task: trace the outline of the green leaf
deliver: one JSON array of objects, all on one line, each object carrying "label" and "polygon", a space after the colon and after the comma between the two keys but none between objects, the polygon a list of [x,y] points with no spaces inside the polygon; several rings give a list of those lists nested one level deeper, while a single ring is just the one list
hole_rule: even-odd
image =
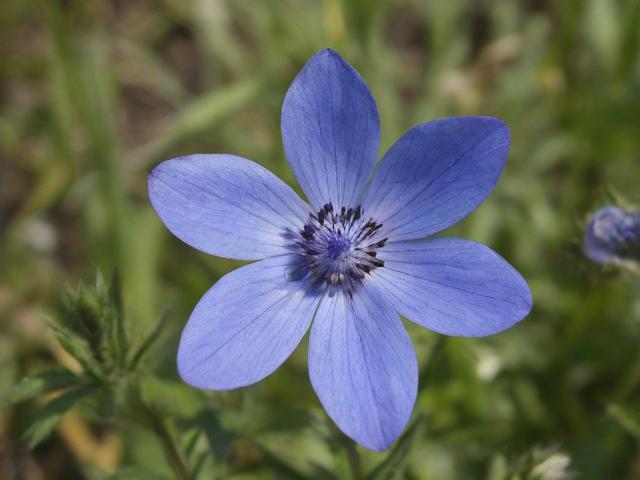
[{"label": "green leaf", "polygon": [[139,348],[134,355],[131,362],[130,369],[134,371],[150,348],[156,341],[160,336],[168,318],[168,314],[169,310],[167,308],[161,315],[156,325],[152,331]]},{"label": "green leaf", "polygon": [[620,426],[630,434],[640,440],[640,416],[629,409],[620,405],[609,405],[607,411],[609,415],[613,417]]},{"label": "green leaf", "polygon": [[50,318],[45,318],[45,323],[52,331],[61,347],[66,351],[80,363],[85,371],[94,375],[98,375],[100,370],[99,366],[91,354],[87,341],[79,337],[67,328],[59,324],[54,320]]},{"label": "green leaf", "polygon": [[197,417],[196,422],[201,427],[204,432],[210,447],[210,450],[214,458],[223,459],[227,457],[230,451],[230,445],[233,439],[233,435],[225,430],[222,426],[217,415],[209,409],[203,409]]},{"label": "green leaf", "polygon": [[276,455],[260,443],[253,441],[252,443],[260,452],[262,456],[262,464],[278,475],[278,478],[283,478],[295,480],[306,480],[308,477],[303,473],[299,471],[287,462]]},{"label": "green leaf", "polygon": [[0,408],[4,408],[12,404],[23,401],[33,399],[43,394],[74,386],[78,386],[82,383],[82,379],[68,370],[60,368],[50,369],[24,378],[7,393],[0,397]]},{"label": "green leaf", "polygon": [[502,454],[495,454],[491,460],[487,476],[487,480],[506,480],[508,477],[508,466],[507,462],[505,458]]},{"label": "green leaf", "polygon": [[405,466],[405,461],[415,441],[418,437],[421,430],[421,426],[425,417],[419,416],[399,439],[395,446],[384,461],[377,466],[368,476],[368,480],[385,480],[391,478],[399,477]]},{"label": "green leaf", "polygon": [[157,473],[146,470],[140,467],[127,466],[120,469],[110,477],[108,477],[112,480],[167,480],[168,477],[161,475]]},{"label": "green leaf", "polygon": [[49,435],[57,425],[67,411],[69,411],[76,403],[87,395],[92,389],[89,387],[80,387],[68,391],[64,393],[47,403],[34,420],[28,429],[23,433],[23,438],[30,448],[34,448],[37,445]]},{"label": "green leaf", "polygon": [[141,398],[144,403],[167,417],[181,418],[186,419],[195,417],[202,409],[204,405],[205,398],[199,391],[187,386],[183,383],[164,379],[151,375],[145,375],[139,378],[138,385]]},{"label": "green leaf", "polygon": [[113,273],[111,283],[109,289],[109,296],[114,307],[112,315],[114,324],[115,334],[113,341],[115,345],[115,353],[117,362],[119,366],[123,366],[125,363],[126,354],[128,350],[128,339],[124,323],[124,309],[122,297],[122,288],[121,275],[116,268]]},{"label": "green leaf", "polygon": [[135,159],[131,162],[135,168],[146,169],[148,165],[156,161],[181,142],[211,128],[232,114],[257,97],[262,88],[261,82],[252,78],[231,85],[218,88],[196,99],[184,109],[182,113],[164,133],[158,135],[157,139],[141,147],[138,151],[134,152]]}]

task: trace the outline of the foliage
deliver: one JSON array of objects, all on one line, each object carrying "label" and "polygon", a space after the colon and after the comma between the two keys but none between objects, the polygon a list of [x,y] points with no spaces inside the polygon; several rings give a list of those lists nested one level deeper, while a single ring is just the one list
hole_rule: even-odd
[{"label": "foliage", "polygon": [[[640,474],[640,306],[636,275],[594,265],[583,257],[580,243],[587,216],[617,195],[638,204],[640,87],[640,2],[635,0],[419,1],[309,0],[69,1],[5,0],[0,7],[0,317],[0,478],[250,478],[565,479],[637,478]],[[218,278],[239,264],[198,253],[172,237],[161,225],[146,199],[146,174],[160,160],[193,152],[230,152],[255,160],[293,184],[279,138],[280,104],[293,77],[310,54],[327,46],[336,49],[364,75],[380,107],[383,152],[404,131],[422,121],[446,115],[484,114],[503,118],[511,127],[512,151],[495,194],[470,217],[446,233],[490,244],[528,278],[534,296],[534,311],[526,321],[500,336],[480,339],[444,338],[409,325],[421,366],[420,391],[412,425],[390,451],[375,454],[355,445],[335,430],[320,407],[308,381],[304,346],[279,371],[260,384],[233,392],[205,393],[181,384],[174,369],[178,335],[196,301]],[[119,272],[110,281],[95,280],[96,272]]]}]

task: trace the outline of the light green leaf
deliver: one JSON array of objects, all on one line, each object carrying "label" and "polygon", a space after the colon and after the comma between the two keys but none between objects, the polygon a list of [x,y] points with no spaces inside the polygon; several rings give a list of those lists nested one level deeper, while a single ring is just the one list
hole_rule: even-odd
[{"label": "light green leaf", "polygon": [[4,408],[14,403],[36,398],[40,395],[61,389],[79,385],[82,383],[82,379],[68,370],[60,368],[56,368],[38,373],[24,378],[7,393],[0,398],[0,408]]},{"label": "light green leaf", "polygon": [[185,108],[184,112],[170,125],[164,133],[158,135],[157,139],[143,146],[133,154],[134,158],[133,164],[140,169],[145,169],[177,144],[207,129],[211,129],[214,125],[241,108],[251,100],[257,96],[261,89],[261,83],[252,78],[229,86],[216,89],[210,93],[198,98]]},{"label": "light green leaf", "polygon": [[168,316],[168,310],[165,310],[161,315],[156,325],[149,335],[144,341],[140,347],[133,356],[130,367],[131,370],[135,370],[150,348],[157,340],[160,336],[166,323]]},{"label": "light green leaf", "polygon": [[623,429],[638,439],[640,439],[640,415],[621,405],[609,405],[607,411]]},{"label": "light green leaf", "polygon": [[30,426],[23,434],[23,438],[29,447],[33,448],[46,438],[50,434],[60,421],[64,415],[80,400],[88,394],[92,389],[88,387],[80,387],[66,392],[47,403],[34,420]]}]

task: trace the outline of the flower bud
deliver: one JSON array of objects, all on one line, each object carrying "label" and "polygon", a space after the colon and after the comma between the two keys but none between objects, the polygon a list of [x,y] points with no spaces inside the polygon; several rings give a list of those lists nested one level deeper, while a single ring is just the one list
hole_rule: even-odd
[{"label": "flower bud", "polygon": [[584,237],[584,251],[586,256],[597,263],[617,263],[640,260],[640,212],[627,211],[615,206],[610,206],[598,210],[593,216],[586,229]]}]

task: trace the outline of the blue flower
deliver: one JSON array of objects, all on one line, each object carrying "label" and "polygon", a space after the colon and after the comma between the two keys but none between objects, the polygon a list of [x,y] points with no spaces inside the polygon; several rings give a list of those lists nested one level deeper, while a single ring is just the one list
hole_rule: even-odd
[{"label": "blue flower", "polygon": [[623,263],[627,261],[640,260],[640,212],[627,211],[615,206],[608,206],[597,211],[591,219],[585,231],[584,240],[584,251],[588,258],[598,263]]},{"label": "blue flower", "polygon": [[181,336],[177,362],[180,375],[189,384],[203,389],[224,390],[250,385],[268,376],[289,357],[311,325],[308,360],[312,385],[326,411],[344,433],[371,450],[384,450],[397,438],[409,420],[416,399],[418,376],[416,355],[399,314],[420,325],[446,335],[470,337],[490,335],[509,328],[529,313],[532,301],[526,282],[505,260],[486,246],[457,238],[429,238],[470,214],[492,191],[505,164],[510,138],[507,126],[497,119],[485,117],[447,118],[421,124],[406,133],[388,150],[374,173],[380,138],[379,116],[374,99],[360,75],[333,50],[323,50],[312,57],[297,76],[284,99],[281,128],[286,157],[309,202],[303,201],[295,192],[266,169],[244,158],[225,154],[195,155],[169,160],[157,166],[149,176],[149,197],[168,229],[187,244],[213,255],[256,262],[239,268],[220,279],[197,304]]}]

